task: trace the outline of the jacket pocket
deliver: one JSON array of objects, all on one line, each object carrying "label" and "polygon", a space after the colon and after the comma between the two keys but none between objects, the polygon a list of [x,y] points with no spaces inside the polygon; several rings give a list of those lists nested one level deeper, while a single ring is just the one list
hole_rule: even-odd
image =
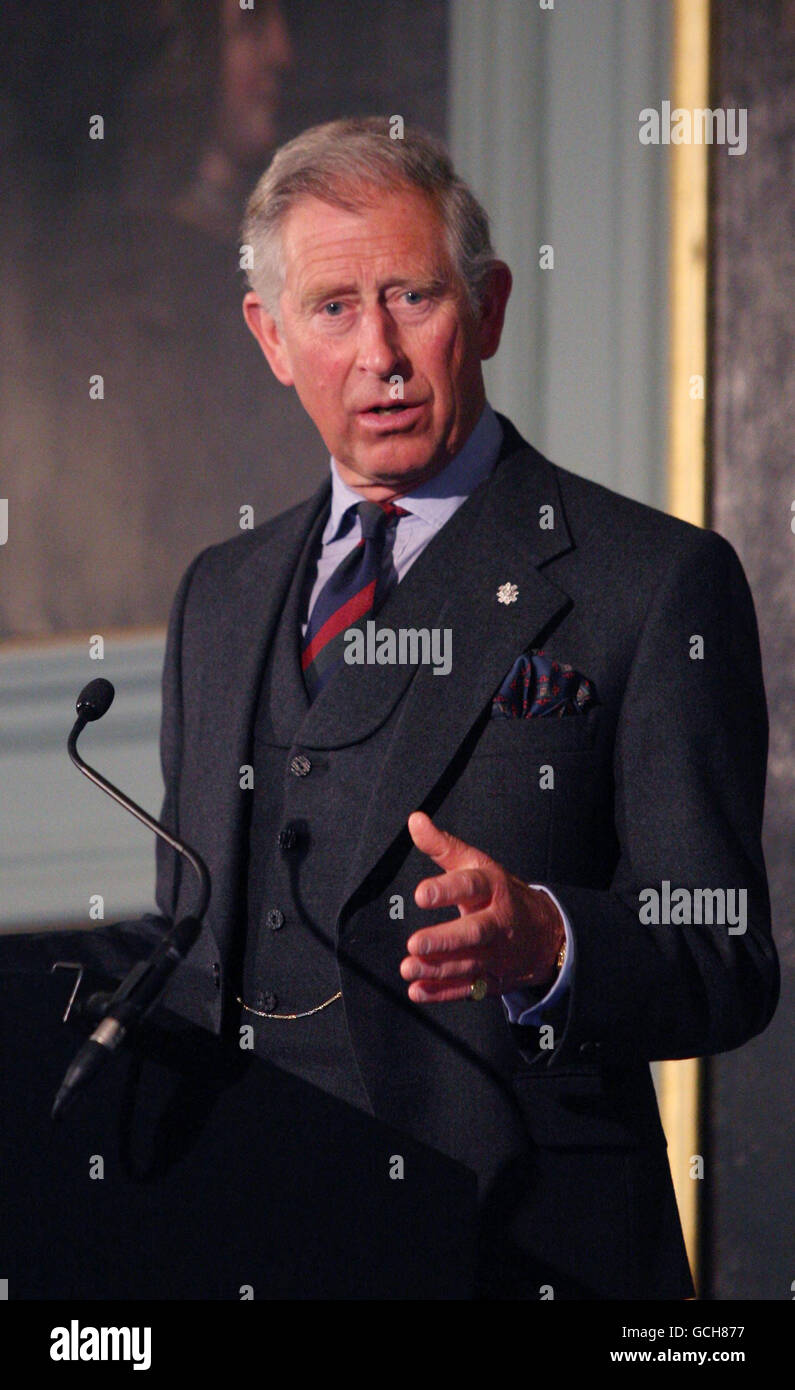
[{"label": "jacket pocket", "polygon": [[576,752],[590,749],[595,744],[601,713],[601,706],[595,706],[583,714],[556,715],[519,718],[501,715],[493,716],[489,719],[472,751],[471,758],[533,756],[538,752]]},{"label": "jacket pocket", "polygon": [[666,1147],[650,1074],[621,1074],[610,1076],[599,1070],[561,1070],[530,1068],[515,1073],[513,1080],[515,1094],[530,1138],[538,1147],[561,1149],[635,1149],[651,1146]]}]

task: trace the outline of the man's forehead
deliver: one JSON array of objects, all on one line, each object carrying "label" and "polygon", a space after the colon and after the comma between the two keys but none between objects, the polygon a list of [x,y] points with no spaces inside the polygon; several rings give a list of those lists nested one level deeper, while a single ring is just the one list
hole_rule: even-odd
[{"label": "man's forehead", "polygon": [[282,241],[287,278],[295,283],[348,271],[370,277],[421,271],[436,274],[452,270],[443,221],[433,201],[418,189],[391,192],[379,190],[379,201],[369,202],[353,211],[307,195],[298,200],[285,219]]}]

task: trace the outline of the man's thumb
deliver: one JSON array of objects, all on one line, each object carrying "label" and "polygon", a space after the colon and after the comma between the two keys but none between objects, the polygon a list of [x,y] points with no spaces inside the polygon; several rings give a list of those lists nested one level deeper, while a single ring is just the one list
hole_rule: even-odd
[{"label": "man's thumb", "polygon": [[448,832],[436,827],[430,817],[423,811],[412,812],[408,819],[409,832],[416,847],[446,869],[459,866],[473,867],[486,865],[492,862],[488,855]]}]

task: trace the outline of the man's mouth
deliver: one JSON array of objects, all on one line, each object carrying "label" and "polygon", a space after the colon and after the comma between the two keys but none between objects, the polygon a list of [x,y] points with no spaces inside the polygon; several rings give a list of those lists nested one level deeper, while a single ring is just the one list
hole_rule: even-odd
[{"label": "man's mouth", "polygon": [[375,404],[363,409],[359,413],[365,415],[398,415],[405,412],[415,410],[423,404],[421,401],[397,401],[384,404]]},{"label": "man's mouth", "polygon": [[360,427],[377,435],[392,432],[405,432],[414,430],[424,417],[424,402],[400,401],[399,402],[377,403],[360,411],[358,415]]}]

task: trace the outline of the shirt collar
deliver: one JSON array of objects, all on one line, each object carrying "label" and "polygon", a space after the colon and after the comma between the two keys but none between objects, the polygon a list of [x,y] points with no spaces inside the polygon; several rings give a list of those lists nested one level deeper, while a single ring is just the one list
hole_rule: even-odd
[{"label": "shirt collar", "polygon": [[[502,427],[487,401],[478,422],[461,449],[444,469],[411,492],[400,497],[399,504],[420,518],[435,530],[440,529],[469,495],[493,470],[501,447],[503,434]],[[352,507],[362,500],[361,494],[344,482],[339,473],[336,459],[331,455],[330,462],[332,490],[331,509],[323,534],[323,545],[334,540],[343,528],[343,519]]]}]

